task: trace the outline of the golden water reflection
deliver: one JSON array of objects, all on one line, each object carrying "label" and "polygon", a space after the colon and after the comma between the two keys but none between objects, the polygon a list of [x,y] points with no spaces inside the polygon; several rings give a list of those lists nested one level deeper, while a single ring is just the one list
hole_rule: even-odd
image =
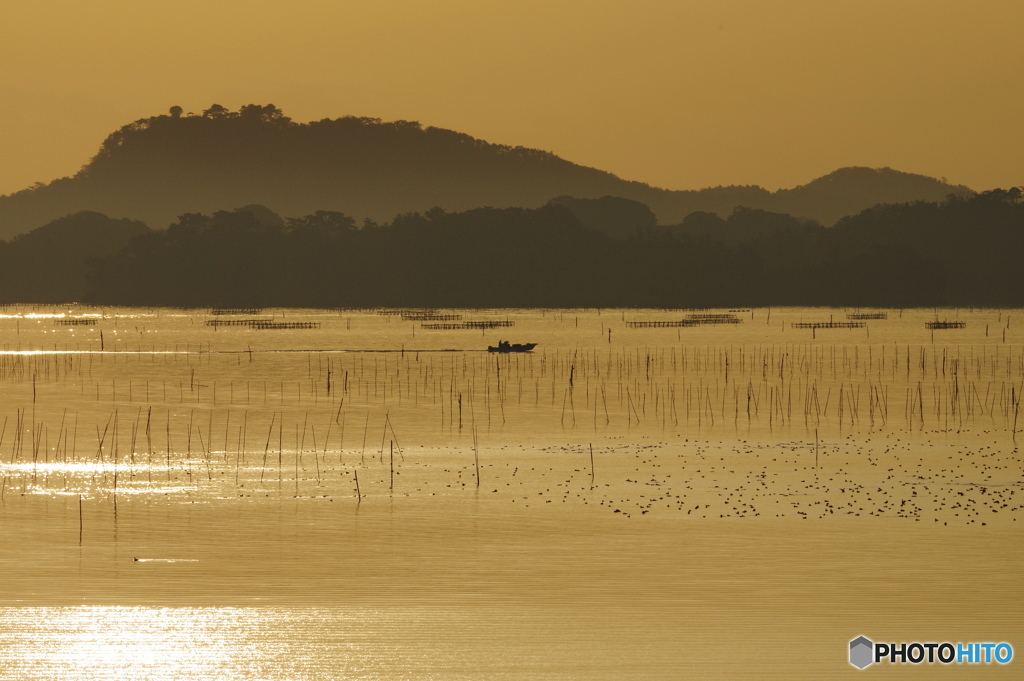
[{"label": "golden water reflection", "polygon": [[[4,663],[0,676],[5,681],[50,681],[54,679],[161,681],[183,679],[257,681],[339,679],[381,680],[394,678],[435,680],[629,678],[632,656],[645,656],[655,663],[666,654],[656,649],[667,641],[656,631],[640,646],[615,642],[616,623],[601,621],[603,631],[574,628],[575,622],[553,608],[525,614],[492,609],[436,608],[162,608],[84,607],[0,609],[0,628],[5,632]],[[577,657],[581,646],[590,650],[586,658]]]},{"label": "golden water reflection", "polygon": [[[371,311],[274,311],[281,319],[315,319],[321,326],[294,332],[206,326],[199,311],[104,311],[94,327],[61,327],[46,317],[0,320],[0,679],[680,679],[820,679],[850,672],[845,645],[858,634],[885,640],[1007,641],[1024,650],[1024,493],[1018,448],[1024,356],[1019,311],[895,311],[863,328],[806,330],[799,323],[841,316],[842,310],[743,310],[741,324],[688,328],[636,327],[631,319],[668,320],[680,311],[476,311],[516,321],[514,340],[541,342],[530,355],[492,356],[483,349],[497,339],[474,332],[439,332]],[[963,329],[935,333],[924,324],[940,314],[967,321]],[[930,670],[876,668],[873,678],[903,678]],[[970,678],[1005,677],[1008,669],[978,666]]]}]

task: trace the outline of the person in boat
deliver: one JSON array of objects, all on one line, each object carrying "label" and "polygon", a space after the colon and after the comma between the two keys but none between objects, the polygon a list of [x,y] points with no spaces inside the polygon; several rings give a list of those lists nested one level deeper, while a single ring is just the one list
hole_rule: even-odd
[{"label": "person in boat", "polygon": [[499,340],[498,349],[501,350],[510,350],[511,346],[510,342],[502,340]]}]

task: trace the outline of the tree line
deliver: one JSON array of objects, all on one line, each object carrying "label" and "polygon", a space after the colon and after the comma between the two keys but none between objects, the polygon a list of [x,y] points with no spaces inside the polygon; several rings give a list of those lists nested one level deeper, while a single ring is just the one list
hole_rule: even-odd
[{"label": "tree line", "polygon": [[74,301],[110,305],[205,307],[718,307],[784,305],[880,307],[1024,305],[1024,198],[1019,187],[929,203],[879,205],[828,227],[780,214],[741,208],[724,218],[712,213],[691,213],[679,225],[657,226],[649,208],[624,199],[558,199],[538,209],[488,208],[449,213],[441,208],[398,215],[387,223],[358,222],[342,212],[324,211],[285,220],[259,205],[208,214],[184,214],[166,230],[152,230],[141,223],[86,212],[72,215],[0,244],[0,301],[8,303],[54,303]]}]

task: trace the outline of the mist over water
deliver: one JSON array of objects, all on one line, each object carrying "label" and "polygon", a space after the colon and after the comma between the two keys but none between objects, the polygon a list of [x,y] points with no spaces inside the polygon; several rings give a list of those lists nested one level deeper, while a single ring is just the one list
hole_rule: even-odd
[{"label": "mist over water", "polygon": [[[739,310],[226,310],[7,307],[0,311],[0,487],[2,679],[62,678],[77,664],[76,678],[444,678],[742,678],[754,667],[762,678],[818,678],[847,668],[846,643],[860,634],[893,640],[1020,640],[1021,479],[1017,431],[1024,362],[1019,310],[859,310],[794,308]],[[499,340],[539,343],[531,353],[488,353]]]}]

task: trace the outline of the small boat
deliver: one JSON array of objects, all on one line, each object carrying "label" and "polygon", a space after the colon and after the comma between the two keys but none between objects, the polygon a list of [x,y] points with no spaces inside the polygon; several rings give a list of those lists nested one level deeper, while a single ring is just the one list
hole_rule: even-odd
[{"label": "small boat", "polygon": [[498,346],[488,346],[488,352],[496,353],[528,352],[536,347],[537,343],[511,344],[506,341],[499,341]]}]

